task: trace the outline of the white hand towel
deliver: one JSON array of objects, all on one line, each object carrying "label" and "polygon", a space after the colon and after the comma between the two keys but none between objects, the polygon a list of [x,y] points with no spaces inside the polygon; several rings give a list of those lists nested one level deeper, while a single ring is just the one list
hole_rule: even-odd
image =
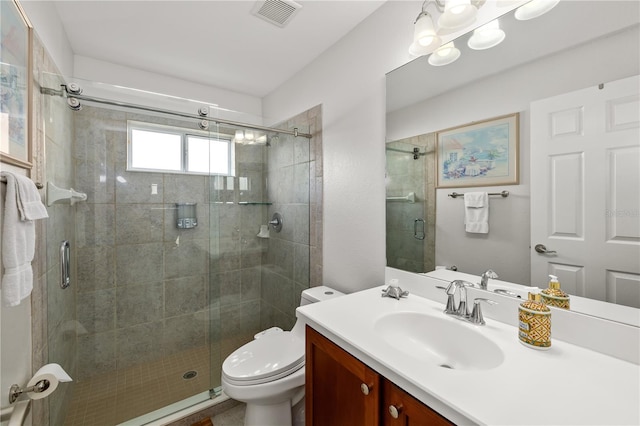
[{"label": "white hand towel", "polygon": [[464,194],[465,210],[465,231],[471,233],[489,233],[489,209],[488,194],[485,192],[469,192]]},{"label": "white hand towel", "polygon": [[[38,193],[34,183],[30,179],[7,172],[2,172],[1,175],[7,179],[6,187],[5,208],[3,222],[2,253],[2,260],[4,267],[4,274],[2,278],[2,295],[4,302],[7,306],[16,306],[24,299],[29,296],[33,287],[33,274],[31,266],[35,251],[35,223],[27,217],[38,218],[48,217],[46,208],[37,206],[36,201],[40,202]],[[32,192],[35,191],[36,200]]]}]

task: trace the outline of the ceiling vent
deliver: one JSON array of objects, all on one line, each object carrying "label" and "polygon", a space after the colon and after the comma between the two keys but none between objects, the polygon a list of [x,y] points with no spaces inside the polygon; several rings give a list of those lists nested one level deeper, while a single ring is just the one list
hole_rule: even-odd
[{"label": "ceiling vent", "polygon": [[255,5],[252,11],[252,14],[268,22],[281,28],[284,28],[292,19],[302,6],[294,1],[288,0],[260,0]]}]

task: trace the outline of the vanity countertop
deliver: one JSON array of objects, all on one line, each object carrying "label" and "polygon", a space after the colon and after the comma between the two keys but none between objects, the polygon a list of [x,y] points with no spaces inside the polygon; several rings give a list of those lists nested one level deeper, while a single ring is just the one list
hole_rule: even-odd
[{"label": "vanity countertop", "polygon": [[[478,326],[444,315],[442,304],[414,294],[398,300],[381,296],[382,286],[298,308],[297,315],[304,322],[418,399],[457,424],[520,425],[640,425],[640,366],[635,364],[554,339],[549,350],[541,351],[528,348],[520,343],[517,336],[517,328],[492,319],[486,319],[486,325]],[[500,347],[505,359],[496,367],[486,370],[461,370],[444,368],[435,363],[401,351],[385,341],[374,328],[376,321],[386,315],[401,312],[413,312],[431,315],[468,327],[484,335]],[[474,349],[470,344],[467,350],[473,353]]]}]

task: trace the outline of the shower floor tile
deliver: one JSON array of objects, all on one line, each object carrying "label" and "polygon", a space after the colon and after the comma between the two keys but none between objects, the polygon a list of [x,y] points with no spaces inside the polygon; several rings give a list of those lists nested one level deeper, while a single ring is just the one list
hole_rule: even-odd
[{"label": "shower floor tile", "polygon": [[[74,394],[64,425],[69,426],[112,426],[158,409],[207,390],[210,388],[210,346],[203,346],[195,349],[180,352],[162,359],[121,370],[114,373],[97,376],[75,383]],[[198,375],[190,379],[184,379],[182,374],[192,370],[196,371]]]}]

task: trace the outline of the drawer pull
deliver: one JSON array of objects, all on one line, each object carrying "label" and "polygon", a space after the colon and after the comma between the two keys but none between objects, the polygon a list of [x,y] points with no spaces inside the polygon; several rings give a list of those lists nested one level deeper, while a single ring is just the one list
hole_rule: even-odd
[{"label": "drawer pull", "polygon": [[397,419],[399,418],[399,414],[402,410],[402,405],[400,405],[397,407],[393,405],[390,405],[388,409],[390,414],[392,418]]},{"label": "drawer pull", "polygon": [[369,395],[370,392],[370,388],[372,387],[372,385],[370,386],[364,383],[362,383],[361,386],[361,390],[364,395]]}]

